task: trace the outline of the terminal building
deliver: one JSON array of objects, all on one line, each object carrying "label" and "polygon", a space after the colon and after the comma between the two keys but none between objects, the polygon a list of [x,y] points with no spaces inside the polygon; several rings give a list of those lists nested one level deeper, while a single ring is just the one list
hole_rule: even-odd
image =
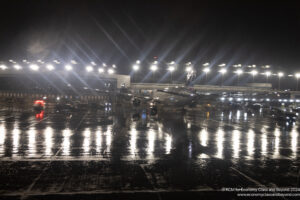
[{"label": "terminal building", "polygon": [[31,93],[34,92],[41,93],[39,92],[54,94],[72,94],[81,95],[89,93],[94,94],[105,91],[115,91],[123,87],[130,87],[130,76],[126,75],[112,74],[85,73],[67,72],[49,72],[45,73],[41,72],[36,72],[12,71],[8,71],[0,70],[0,92],[27,92]]}]

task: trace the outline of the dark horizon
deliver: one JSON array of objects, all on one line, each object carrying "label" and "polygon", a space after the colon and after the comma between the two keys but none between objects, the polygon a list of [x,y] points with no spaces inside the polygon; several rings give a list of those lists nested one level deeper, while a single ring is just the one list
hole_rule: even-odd
[{"label": "dark horizon", "polygon": [[122,2],[110,1],[3,1],[0,24],[2,28],[0,35],[1,51],[0,61],[6,61],[10,59],[60,59],[66,62],[72,59],[83,63],[88,61],[103,62],[117,65],[121,73],[128,73],[131,63],[138,59],[145,63],[153,61],[153,57],[165,62],[174,60],[181,63],[190,61],[197,65],[207,62],[218,64],[225,62],[231,65],[240,63],[246,65],[254,64],[259,65],[271,65],[274,69],[290,71],[294,73],[300,63],[300,59],[298,55],[300,51],[300,11],[296,1],[246,1],[242,2],[236,1],[183,1],[126,1]]}]

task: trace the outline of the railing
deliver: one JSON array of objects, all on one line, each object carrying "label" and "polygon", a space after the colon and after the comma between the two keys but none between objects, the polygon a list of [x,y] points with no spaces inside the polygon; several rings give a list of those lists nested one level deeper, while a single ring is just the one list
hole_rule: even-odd
[{"label": "railing", "polygon": [[87,94],[79,95],[69,95],[53,94],[45,93],[39,92],[41,93],[30,91],[32,92],[28,92],[8,91],[0,91],[0,98],[23,98],[36,99],[40,99],[44,98],[52,100],[65,99],[75,100],[86,101],[96,101],[111,100],[114,95],[106,94],[105,93],[95,94],[85,95]]}]

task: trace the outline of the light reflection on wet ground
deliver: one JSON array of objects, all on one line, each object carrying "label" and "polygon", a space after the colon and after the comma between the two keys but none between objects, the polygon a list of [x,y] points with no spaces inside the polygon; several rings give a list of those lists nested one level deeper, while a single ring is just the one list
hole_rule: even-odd
[{"label": "light reflection on wet ground", "polygon": [[[78,161],[106,161],[110,163],[125,161],[140,161],[149,165],[147,172],[161,177],[161,183],[155,183],[157,188],[197,188],[203,186],[215,189],[230,185],[241,185],[235,179],[231,181],[216,177],[213,181],[208,178],[201,180],[186,180],[182,177],[177,178],[183,182],[191,185],[182,186],[172,182],[172,172],[168,171],[178,166],[178,172],[186,173],[191,176],[218,176],[214,171],[227,169],[223,173],[229,173],[227,170],[231,167],[244,173],[263,184],[276,184],[280,186],[297,186],[299,156],[299,130],[298,123],[292,125],[280,124],[262,113],[249,114],[239,111],[209,113],[203,112],[189,112],[184,115],[179,114],[173,115],[163,114],[153,117],[147,116],[135,121],[131,118],[132,114],[111,116],[106,113],[73,113],[71,117],[56,113],[49,114],[45,113],[44,119],[37,120],[33,114],[25,114],[21,112],[10,113],[2,112],[0,119],[0,162],[19,161],[41,161],[45,160]],[[254,183],[247,179],[243,185],[250,186]],[[275,174],[286,179],[277,179],[271,177]],[[167,178],[163,177],[162,173],[171,173]]]},{"label": "light reflection on wet ground", "polygon": [[188,155],[204,157],[214,157],[222,159],[259,159],[265,156],[273,159],[285,158],[296,159],[298,154],[298,125],[285,126],[281,126],[271,119],[258,114],[255,116],[247,117],[243,113],[244,119],[240,118],[242,111],[237,111],[235,119],[233,112],[225,113],[210,114],[210,118],[205,114],[188,114],[184,117],[164,118],[155,119],[148,116],[146,120],[135,121],[127,119],[129,123],[121,133],[113,129],[116,118],[112,124],[100,125],[96,121],[92,122],[88,120],[97,118],[97,114],[88,113],[84,119],[79,119],[79,123],[77,127],[70,128],[71,121],[54,121],[50,119],[56,119],[56,114],[49,114],[47,118],[42,121],[36,120],[32,115],[25,121],[16,116],[23,113],[18,113],[12,121],[7,121],[2,117],[0,124],[0,155],[3,159],[12,157],[25,158],[66,157],[80,157],[107,158],[113,150],[112,146],[118,138],[118,133],[127,138],[120,141],[125,143],[122,150],[121,156],[125,158],[138,159],[158,159],[165,155],[172,154],[172,150],[180,148],[180,144],[182,139],[188,140],[186,150]]}]

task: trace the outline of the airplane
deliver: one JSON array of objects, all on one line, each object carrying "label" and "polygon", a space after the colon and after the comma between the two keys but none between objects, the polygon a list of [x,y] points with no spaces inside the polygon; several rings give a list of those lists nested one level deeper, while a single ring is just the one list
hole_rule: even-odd
[{"label": "airplane", "polygon": [[200,94],[194,90],[184,87],[178,88],[180,87],[176,88],[166,88],[163,90],[158,90],[154,92],[153,93],[153,99],[155,99],[157,103],[160,103],[166,106],[172,106],[181,107],[185,106],[206,105],[210,105],[216,103],[217,99],[218,99],[218,95],[212,94]]}]

